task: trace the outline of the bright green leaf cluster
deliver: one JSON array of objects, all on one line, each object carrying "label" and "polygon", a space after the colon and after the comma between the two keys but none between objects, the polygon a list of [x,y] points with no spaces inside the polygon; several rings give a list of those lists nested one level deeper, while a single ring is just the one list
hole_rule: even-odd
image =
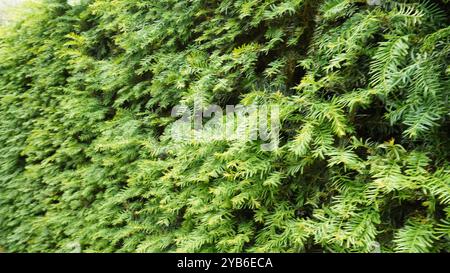
[{"label": "bright green leaf cluster", "polygon": [[[450,252],[450,109],[449,105],[450,75],[450,12],[447,1],[381,0],[379,5],[370,5],[365,1],[337,0],[245,0],[204,1],[198,0],[87,0],[71,6],[64,0],[47,0],[20,21],[0,29],[0,247],[12,252],[414,252]],[[192,107],[198,97],[206,104],[226,105],[264,103],[280,104],[281,127],[279,148],[274,151],[261,151],[261,141],[216,140],[205,143],[180,143],[171,138],[170,130],[176,123],[171,114],[172,107],[181,103]]]}]

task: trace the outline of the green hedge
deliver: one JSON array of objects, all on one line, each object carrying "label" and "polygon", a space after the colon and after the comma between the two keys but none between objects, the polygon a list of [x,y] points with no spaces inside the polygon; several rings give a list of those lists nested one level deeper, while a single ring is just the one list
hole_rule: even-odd
[{"label": "green hedge", "polygon": [[[450,13],[447,1],[283,0],[167,0],[149,1],[127,0],[93,0],[71,5],[62,0],[46,0],[18,23],[1,28],[0,42],[0,246],[11,252],[309,252],[450,252],[450,117],[449,96]],[[217,140],[206,143],[173,141],[169,132],[176,119],[171,116],[172,107],[181,103],[193,107],[194,98],[216,105],[266,103],[281,105],[280,147],[273,151],[261,151],[261,141]]]}]

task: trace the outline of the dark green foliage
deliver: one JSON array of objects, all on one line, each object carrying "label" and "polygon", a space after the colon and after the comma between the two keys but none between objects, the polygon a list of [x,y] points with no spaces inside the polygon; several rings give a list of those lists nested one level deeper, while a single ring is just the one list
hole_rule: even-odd
[{"label": "dark green foliage", "polygon": [[[69,252],[79,248],[84,252],[317,252],[450,252],[450,150],[449,127],[450,21],[447,1],[380,1],[382,5],[369,5],[364,1],[340,0],[237,0],[233,1],[171,0],[145,1],[123,0],[94,0],[71,6],[62,0],[48,0],[20,22],[3,28],[0,39],[0,246],[11,252]],[[276,151],[262,152],[259,142],[222,141],[179,143],[171,139],[169,131],[175,119],[170,117],[172,106],[182,103],[192,106],[194,98],[200,96],[204,102],[219,105],[260,102],[281,104],[281,145]]]}]

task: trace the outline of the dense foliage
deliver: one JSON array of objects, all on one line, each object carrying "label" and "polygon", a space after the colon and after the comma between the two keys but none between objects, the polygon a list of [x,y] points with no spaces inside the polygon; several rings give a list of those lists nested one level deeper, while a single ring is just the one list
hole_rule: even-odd
[{"label": "dense foliage", "polygon": [[[0,36],[0,246],[10,252],[167,252],[450,252],[450,129],[449,93],[450,15],[448,1],[282,0],[146,0],[93,0],[70,6],[65,0],[47,0],[19,22],[4,27]],[[172,106],[182,103],[192,106],[194,97],[200,97],[205,102],[223,106],[228,104],[275,103],[281,105],[281,137],[279,149],[262,152],[259,141],[250,142],[217,140],[206,143],[173,141],[168,132],[175,119],[171,115]]]}]

